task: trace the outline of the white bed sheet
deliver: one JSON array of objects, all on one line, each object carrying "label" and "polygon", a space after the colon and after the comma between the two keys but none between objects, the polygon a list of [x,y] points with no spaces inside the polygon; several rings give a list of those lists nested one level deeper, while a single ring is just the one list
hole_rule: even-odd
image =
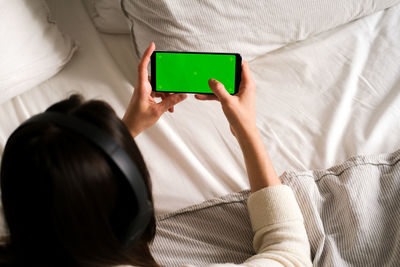
[{"label": "white bed sheet", "polygon": [[[302,42],[295,43],[250,62],[250,66],[257,84],[257,124],[278,173],[289,170],[324,169],[357,154],[370,154],[390,152],[400,148],[400,73],[400,6],[396,6]],[[156,125],[138,138],[139,145],[148,163],[155,185],[156,202],[158,210],[163,212],[235,191],[239,191],[248,187],[241,151],[230,131],[219,104],[214,102],[203,103],[190,99],[176,107],[175,115],[168,114]]]},{"label": "white bed sheet", "polygon": [[[287,46],[250,62],[250,66],[257,85],[257,123],[264,142],[279,173],[288,170],[323,169],[356,154],[369,154],[394,151],[400,147],[400,30],[400,5],[389,9],[301,42]],[[191,97],[176,107],[175,113],[164,115],[158,123],[136,138],[138,144],[146,160],[152,178],[156,213],[160,214],[168,212],[218,196],[248,188],[248,184],[240,148],[231,134],[218,102],[200,102]],[[121,116],[129,100],[136,74],[137,61],[130,49],[130,39],[126,36],[109,36],[97,33],[80,0],[47,0],[61,28],[76,40],[81,48],[65,69],[48,81],[0,106],[0,150],[2,151],[8,135],[25,119],[74,92],[82,93],[86,97],[107,100]]]}]

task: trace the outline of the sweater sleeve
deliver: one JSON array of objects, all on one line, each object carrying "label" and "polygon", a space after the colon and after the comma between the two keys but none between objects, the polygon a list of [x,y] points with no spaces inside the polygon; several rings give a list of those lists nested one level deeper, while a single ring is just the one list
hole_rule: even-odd
[{"label": "sweater sleeve", "polygon": [[303,217],[297,202],[291,188],[285,185],[278,185],[265,188],[254,193],[250,197],[248,201],[248,208],[254,234],[253,246],[257,254],[246,261],[242,266],[311,266],[310,246],[304,225]]},{"label": "sweater sleeve", "polygon": [[253,245],[257,254],[251,257],[241,264],[213,264],[208,267],[234,267],[238,266],[245,267],[291,266],[312,266],[310,252],[310,246],[304,225],[302,214],[292,191],[291,188],[285,185],[278,185],[276,186],[267,187],[256,192],[251,195],[248,200],[248,208],[254,234]]}]

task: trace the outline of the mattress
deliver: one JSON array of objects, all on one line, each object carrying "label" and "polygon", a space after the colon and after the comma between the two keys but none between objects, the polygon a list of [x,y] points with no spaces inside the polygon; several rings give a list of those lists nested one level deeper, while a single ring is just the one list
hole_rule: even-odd
[{"label": "mattress", "polygon": [[[287,46],[269,53],[250,62],[250,68],[257,84],[256,107],[258,128],[278,173],[289,170],[324,169],[355,155],[392,152],[400,147],[400,64],[400,5],[388,9],[302,41]],[[231,132],[218,102],[201,102],[191,97],[177,106],[174,113],[167,113],[154,125],[135,139],[143,154],[151,175],[156,214],[163,214],[219,196],[244,190],[249,187],[240,148]],[[57,75],[40,85],[0,105],[0,151],[2,151],[8,136],[22,121],[45,109],[51,104],[77,92],[88,98],[107,100],[121,117],[127,105],[136,80],[137,63],[129,36],[98,34],[80,0],[47,0],[61,29],[78,42],[79,50],[68,65]]]}]

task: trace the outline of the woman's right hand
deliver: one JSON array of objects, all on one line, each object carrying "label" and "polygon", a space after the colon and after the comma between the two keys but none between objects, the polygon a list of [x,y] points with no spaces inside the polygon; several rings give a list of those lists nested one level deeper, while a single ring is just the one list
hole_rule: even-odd
[{"label": "woman's right hand", "polygon": [[243,135],[251,134],[257,131],[255,113],[255,94],[256,86],[254,81],[251,76],[247,61],[243,61],[242,66],[241,82],[239,88],[239,92],[235,95],[230,95],[226,90],[223,84],[213,78],[208,81],[211,90],[213,91],[214,95],[195,95],[195,98],[201,100],[216,100],[221,103],[223,111],[229,122],[231,130],[235,137],[239,139]]},{"label": "woman's right hand", "polygon": [[252,192],[255,192],[265,187],[281,184],[266,150],[256,127],[255,108],[255,92],[256,88],[255,83],[251,76],[247,61],[242,63],[242,69],[241,82],[239,88],[239,92],[235,95],[230,95],[225,89],[222,83],[212,79],[208,82],[215,95],[196,95],[195,97],[200,100],[217,100],[221,102],[222,108],[230,124],[231,130],[237,139],[242,150]]}]

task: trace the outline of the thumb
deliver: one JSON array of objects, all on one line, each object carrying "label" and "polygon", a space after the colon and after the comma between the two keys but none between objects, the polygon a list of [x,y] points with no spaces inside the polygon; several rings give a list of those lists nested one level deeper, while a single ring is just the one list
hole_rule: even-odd
[{"label": "thumb", "polygon": [[231,95],[227,92],[223,84],[218,81],[214,79],[210,79],[208,82],[210,88],[220,101],[228,99]]},{"label": "thumb", "polygon": [[186,98],[186,94],[172,94],[163,99],[158,105],[162,110],[164,112],[165,112],[170,108],[182,101]]}]

